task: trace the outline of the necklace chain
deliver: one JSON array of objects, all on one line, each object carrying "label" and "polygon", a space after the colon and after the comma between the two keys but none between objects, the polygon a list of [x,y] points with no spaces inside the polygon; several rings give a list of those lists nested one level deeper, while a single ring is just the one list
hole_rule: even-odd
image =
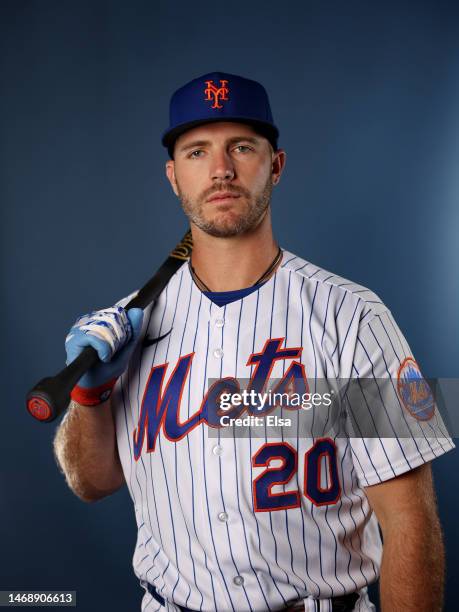
[{"label": "necklace chain", "polygon": [[[266,280],[270,275],[279,262],[282,256],[282,249],[279,247],[276,255],[274,259],[267,269],[260,277],[251,287],[253,287],[261,283]],[[195,271],[191,263],[191,257],[188,263],[193,278],[201,291],[211,291],[203,281],[199,277]]]}]

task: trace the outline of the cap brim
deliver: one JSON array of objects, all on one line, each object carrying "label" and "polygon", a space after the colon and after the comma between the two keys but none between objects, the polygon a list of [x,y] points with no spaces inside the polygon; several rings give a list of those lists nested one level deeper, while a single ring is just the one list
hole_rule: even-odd
[{"label": "cap brim", "polygon": [[170,150],[179,136],[193,128],[206,124],[220,122],[238,122],[250,125],[258,132],[269,140],[276,142],[279,135],[279,131],[274,125],[253,119],[249,117],[239,116],[233,116],[231,117],[220,117],[211,119],[207,118],[181,124],[172,129],[165,132],[162,137],[162,144]]}]

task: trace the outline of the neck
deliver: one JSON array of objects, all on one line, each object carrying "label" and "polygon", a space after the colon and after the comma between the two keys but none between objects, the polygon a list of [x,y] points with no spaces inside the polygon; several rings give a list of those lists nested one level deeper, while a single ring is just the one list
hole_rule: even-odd
[{"label": "neck", "polygon": [[212,291],[228,291],[241,289],[252,286],[268,268],[278,252],[278,247],[272,234],[269,208],[261,223],[254,229],[242,235],[226,238],[218,238],[207,234],[192,224],[193,247],[191,259],[192,266],[199,278]]}]

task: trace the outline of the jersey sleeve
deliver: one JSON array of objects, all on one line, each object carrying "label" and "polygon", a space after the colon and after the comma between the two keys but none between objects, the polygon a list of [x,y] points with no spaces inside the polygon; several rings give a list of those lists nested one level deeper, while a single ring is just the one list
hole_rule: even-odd
[{"label": "jersey sleeve", "polygon": [[388,309],[381,309],[378,313],[366,317],[362,322],[357,335],[351,375],[343,403],[347,434],[350,440],[356,472],[361,486],[373,485],[397,476],[441,455],[454,447],[436,403],[431,385],[424,378],[407,342]]}]

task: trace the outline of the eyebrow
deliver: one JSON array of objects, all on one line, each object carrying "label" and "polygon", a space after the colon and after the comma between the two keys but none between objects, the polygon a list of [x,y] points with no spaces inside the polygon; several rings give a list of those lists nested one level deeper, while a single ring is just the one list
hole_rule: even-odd
[{"label": "eyebrow", "polygon": [[[183,152],[191,149],[206,146],[212,145],[212,142],[208,140],[197,140],[183,146],[179,148],[179,152]],[[259,144],[260,140],[258,138],[250,136],[238,136],[228,139],[226,142],[227,145],[235,144],[235,143],[240,141],[249,142],[255,145]]]}]

